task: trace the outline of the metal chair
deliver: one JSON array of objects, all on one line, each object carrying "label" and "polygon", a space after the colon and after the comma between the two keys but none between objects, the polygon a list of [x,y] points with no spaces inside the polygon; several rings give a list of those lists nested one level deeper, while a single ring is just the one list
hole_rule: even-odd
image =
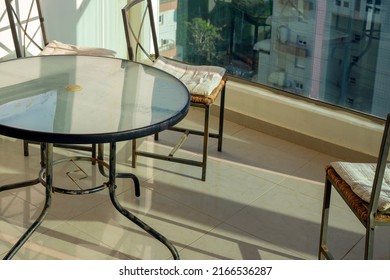
[{"label": "metal chair", "polygon": [[387,162],[390,143],[390,115],[389,113],[385,126],[378,158],[377,163],[360,163],[334,162],[326,167],[326,174],[324,198],[323,206],[319,250],[318,258],[334,259],[333,255],[330,253],[327,242],[327,237],[329,218],[331,190],[333,186],[365,228],[365,242],[364,259],[372,259],[374,250],[374,238],[376,226],[390,226],[390,167]]},{"label": "metal chair", "polygon": [[[222,151],[223,130],[225,95],[225,85],[227,79],[224,68],[215,66],[200,66],[190,65],[177,61],[171,59],[160,54],[157,38],[158,38],[152,4],[152,0],[132,0],[122,9],[122,13],[129,58],[131,60],[142,62],[146,59],[156,67],[161,69],[175,76],[183,82],[189,90],[191,99],[191,106],[204,109],[204,123],[202,131],[174,126],[171,130],[184,133],[183,136],[168,155],[147,152],[137,150],[136,140],[133,141],[132,156],[132,166],[136,167],[137,156],[143,156],[185,164],[201,167],[202,169],[201,180],[206,181],[206,172],[208,152],[208,143],[209,137],[218,138],[218,151]],[[174,155],[190,134],[203,136],[203,149],[201,161],[192,160],[179,157]],[[220,95],[219,121],[218,133],[210,133],[209,128],[210,108],[215,102]],[[155,135],[155,140],[158,140],[158,135]]]},{"label": "metal chair", "polygon": [[[64,43],[54,40],[49,42],[47,38],[43,15],[40,0],[25,0],[21,1],[15,0],[5,0],[6,9],[9,21],[17,58],[35,55],[82,55],[105,56],[115,57],[116,52],[108,49],[83,47]],[[80,150],[91,151],[94,158],[96,157],[96,146],[94,144],[90,147],[79,145],[57,145],[55,146],[60,146],[64,148],[68,148]],[[24,140],[24,155],[29,156],[29,142]]]}]

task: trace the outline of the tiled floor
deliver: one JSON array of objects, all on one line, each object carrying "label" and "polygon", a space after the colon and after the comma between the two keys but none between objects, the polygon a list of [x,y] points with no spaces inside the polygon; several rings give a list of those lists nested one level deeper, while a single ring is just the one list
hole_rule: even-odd
[{"label": "tiled floor", "polygon": [[[130,180],[118,180],[118,197],[121,203],[140,218],[171,240],[177,248],[182,259],[267,259],[316,259],[317,255],[323,190],[324,164],[336,159],[326,155],[226,121],[223,153],[216,152],[216,140],[211,140],[206,183],[200,180],[200,168],[144,158],[140,158],[136,169],[131,168],[130,143],[118,143],[118,170],[136,173],[141,181],[141,198],[134,197],[133,184]],[[152,238],[117,212],[109,201],[108,190],[80,197],[55,193],[49,214],[40,227],[13,259],[171,259],[170,254],[166,247]],[[40,213],[44,202],[44,189],[41,185],[0,193],[0,258],[4,256],[18,238]],[[354,218],[336,195],[332,200],[335,211],[331,212],[330,245],[337,258],[352,259],[361,259],[363,255],[363,228]],[[0,185],[36,178],[39,167],[39,148],[35,145],[30,146],[31,156],[24,158],[22,152],[22,141],[1,136],[0,141]],[[73,185],[65,173],[78,167],[71,162],[56,165],[55,186]],[[389,231],[382,230],[378,232],[376,258],[389,259]],[[84,185],[98,181],[105,181],[88,162],[77,162],[92,176],[79,182]],[[189,140],[182,155],[189,157],[196,157],[195,151],[199,148],[196,137]],[[150,138],[142,142],[142,148],[166,150],[164,139],[157,143]],[[188,122],[201,118],[198,111],[192,111]],[[70,155],[69,151],[56,149],[56,156]],[[161,140],[165,136],[172,140],[174,136],[163,134]]]}]

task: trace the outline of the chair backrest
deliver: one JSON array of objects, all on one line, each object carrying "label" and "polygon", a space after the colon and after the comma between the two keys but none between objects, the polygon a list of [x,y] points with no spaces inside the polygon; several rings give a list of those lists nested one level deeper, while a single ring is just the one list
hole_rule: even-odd
[{"label": "chair backrest", "polygon": [[242,1],[232,0],[232,6],[233,8],[243,12],[244,13],[255,19],[256,18],[266,18],[272,15],[273,5],[273,0],[265,0],[261,1],[257,0],[250,0]]},{"label": "chair backrest", "polygon": [[388,160],[389,151],[390,143],[390,112],[387,116],[386,123],[384,129],[382,140],[379,153],[377,162],[377,166],[374,179],[372,193],[371,192],[369,211],[370,215],[370,219],[373,220],[373,216],[376,212],[378,208],[378,202],[385,173]]},{"label": "chair backrest", "polygon": [[153,61],[159,56],[159,51],[158,47],[157,34],[154,16],[152,4],[152,0],[130,0],[128,4],[122,9],[122,14],[129,59],[135,61],[142,61],[146,58]]},{"label": "chair backrest", "polygon": [[16,56],[21,57],[38,54],[48,43],[44,24],[44,18],[42,13],[40,0],[5,0],[6,8],[15,48]]}]

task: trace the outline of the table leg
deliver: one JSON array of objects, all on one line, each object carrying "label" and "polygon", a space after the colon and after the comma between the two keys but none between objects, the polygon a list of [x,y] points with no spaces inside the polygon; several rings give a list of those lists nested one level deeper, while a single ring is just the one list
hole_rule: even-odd
[{"label": "table leg", "polygon": [[[119,178],[132,179],[134,183],[135,192],[135,196],[138,197],[140,196],[140,184],[138,179],[137,176],[131,173],[117,173],[115,178]],[[98,161],[104,162],[104,145],[102,144],[98,144]],[[99,172],[104,176],[107,177],[109,177],[109,175],[107,175],[104,169],[104,166],[98,163],[99,168]]]},{"label": "table leg", "polygon": [[176,260],[180,259],[179,255],[176,249],[172,243],[162,235],[158,232],[139,219],[120,205],[119,201],[118,201],[115,193],[116,187],[115,179],[117,178],[116,169],[116,143],[110,143],[109,174],[109,191],[111,200],[116,209],[123,215],[145,231],[151,235],[166,246],[170,251],[174,259]]},{"label": "table leg", "polygon": [[[53,144],[42,144],[42,151],[45,151],[45,157],[44,155],[45,160],[46,176],[46,182],[45,186],[46,192],[46,197],[44,207],[40,215],[30,227],[22,236],[6,255],[3,260],[8,260],[12,258],[25,243],[40,225],[46,216],[49,208],[51,204],[51,199],[53,176]],[[25,182],[25,183],[30,182],[28,183],[35,182],[35,180]],[[19,183],[19,185],[23,185],[23,183]],[[38,182],[40,182],[38,178]]]}]

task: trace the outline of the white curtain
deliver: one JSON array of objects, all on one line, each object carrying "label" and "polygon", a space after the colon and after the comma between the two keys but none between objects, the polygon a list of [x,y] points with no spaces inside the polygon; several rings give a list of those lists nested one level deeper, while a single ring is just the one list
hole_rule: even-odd
[{"label": "white curtain", "polygon": [[49,41],[55,39],[67,43],[90,47],[102,47],[111,49],[117,51],[117,57],[126,57],[126,43],[124,35],[121,13],[121,8],[128,2],[125,0],[41,0],[43,12],[45,19],[47,34]]}]

